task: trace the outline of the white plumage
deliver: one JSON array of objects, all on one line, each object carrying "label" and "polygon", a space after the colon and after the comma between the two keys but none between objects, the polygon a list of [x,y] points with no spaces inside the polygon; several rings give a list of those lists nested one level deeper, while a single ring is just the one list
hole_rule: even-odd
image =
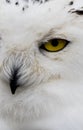
[{"label": "white plumage", "polygon": [[[83,1],[81,0],[28,0],[0,0],[0,130],[83,130],[83,59],[82,61],[83,55]],[[60,41],[61,44],[68,42],[63,48],[56,47],[60,44],[54,42]],[[51,50],[49,50],[49,46],[51,41],[52,39]],[[51,51],[56,48],[58,51]]]}]

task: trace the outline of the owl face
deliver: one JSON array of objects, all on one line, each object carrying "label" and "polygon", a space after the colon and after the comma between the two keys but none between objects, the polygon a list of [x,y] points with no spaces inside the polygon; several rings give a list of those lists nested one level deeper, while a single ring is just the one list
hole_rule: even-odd
[{"label": "owl face", "polygon": [[[55,105],[52,98],[49,99],[50,92],[46,91],[50,83],[53,83],[53,86],[56,87],[56,82],[64,81],[68,81],[68,82],[72,81],[76,82],[78,80],[82,80],[83,66],[83,61],[79,59],[83,56],[82,50],[83,46],[82,38],[83,36],[83,20],[82,22],[83,16],[83,10],[82,6],[83,4],[82,0],[78,1],[72,1],[66,0],[58,1],[60,0],[46,1],[20,1],[1,0],[0,11],[0,69],[0,83],[1,91],[0,93],[1,97],[0,106],[3,106],[3,112],[1,111],[4,118],[4,112],[6,116],[12,115],[12,118],[18,117],[15,114],[17,113],[19,119],[26,117],[27,118],[38,116],[45,111],[46,105],[46,101],[48,105],[48,111],[55,107],[53,106]],[[27,111],[27,117],[24,111]],[[42,113],[40,108],[43,108]],[[7,110],[5,108],[7,104]],[[18,114],[18,110],[20,111]],[[51,105],[49,105],[52,104],[52,108]],[[4,94],[4,99],[3,97]]]}]

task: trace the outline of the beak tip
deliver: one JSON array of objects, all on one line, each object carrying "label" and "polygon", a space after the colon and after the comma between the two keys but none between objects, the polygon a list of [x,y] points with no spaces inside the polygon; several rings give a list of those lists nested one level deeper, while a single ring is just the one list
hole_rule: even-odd
[{"label": "beak tip", "polygon": [[12,85],[10,86],[11,90],[11,93],[14,94],[15,94],[17,87],[17,86]]}]

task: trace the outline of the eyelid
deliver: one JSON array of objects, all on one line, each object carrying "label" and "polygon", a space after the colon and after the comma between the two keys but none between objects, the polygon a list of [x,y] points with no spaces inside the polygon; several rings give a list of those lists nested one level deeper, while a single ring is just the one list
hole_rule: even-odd
[{"label": "eyelid", "polygon": [[70,39],[68,39],[68,38],[64,36],[60,37],[61,36],[58,36],[54,37],[50,37],[41,39],[39,45],[40,45],[49,41],[50,41],[54,39],[59,40],[64,40],[69,42],[70,44]]}]

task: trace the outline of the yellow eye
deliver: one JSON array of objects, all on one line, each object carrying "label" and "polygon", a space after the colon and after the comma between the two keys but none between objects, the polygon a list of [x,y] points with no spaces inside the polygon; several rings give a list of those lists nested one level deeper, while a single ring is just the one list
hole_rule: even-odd
[{"label": "yellow eye", "polygon": [[55,39],[51,40],[47,42],[42,44],[40,48],[50,52],[56,52],[62,50],[65,46],[66,48],[66,46],[69,42],[67,40],[61,39]]}]

